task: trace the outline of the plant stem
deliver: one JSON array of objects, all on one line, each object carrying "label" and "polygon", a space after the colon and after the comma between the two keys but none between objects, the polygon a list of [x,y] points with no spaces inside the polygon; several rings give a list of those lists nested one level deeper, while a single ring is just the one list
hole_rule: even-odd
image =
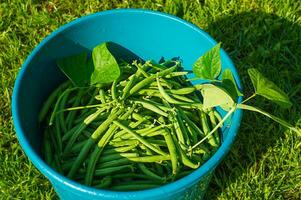
[{"label": "plant stem", "polygon": [[258,94],[254,93],[253,94],[243,101],[242,104],[248,101],[253,98]]},{"label": "plant stem", "polygon": [[230,117],[232,113],[236,110],[236,106],[233,106],[229,111],[217,125],[201,140],[188,150],[189,151],[191,151],[199,145],[204,141],[210,137],[221,125],[222,127],[222,125],[227,119],[228,118]]}]

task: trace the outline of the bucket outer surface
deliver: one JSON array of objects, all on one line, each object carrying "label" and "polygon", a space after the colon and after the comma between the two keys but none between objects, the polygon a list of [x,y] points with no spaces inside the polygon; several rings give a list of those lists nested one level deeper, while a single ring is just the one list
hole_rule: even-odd
[{"label": "bucket outer surface", "polygon": [[[14,124],[18,139],[25,153],[38,170],[50,180],[60,198],[65,200],[86,199],[118,200],[127,199],[136,200],[141,199],[168,199],[172,200],[189,199],[202,199],[215,168],[229,150],[235,138],[240,122],[242,114],[241,110],[236,111],[229,122],[227,127],[223,129],[222,145],[212,157],[198,169],[189,175],[172,183],[150,190],[127,192],[117,192],[97,189],[85,186],[68,179],[55,171],[43,161],[40,155],[42,132],[37,122],[39,110],[49,94],[66,78],[60,71],[55,63],[56,59],[85,51],[90,52],[99,43],[110,41],[114,43],[112,51],[118,59],[125,59],[129,61],[136,59],[159,61],[163,57],[167,60],[177,57],[181,60],[185,69],[191,70],[193,64],[198,57],[214,46],[216,42],[205,32],[193,25],[179,18],[158,12],[138,9],[120,9],[101,12],[80,18],[61,27],[46,38],[33,50],[24,63],[19,73],[14,86],[12,101],[12,112]],[[225,52],[221,49],[222,69],[230,68],[240,89],[240,80],[231,60]]]}]

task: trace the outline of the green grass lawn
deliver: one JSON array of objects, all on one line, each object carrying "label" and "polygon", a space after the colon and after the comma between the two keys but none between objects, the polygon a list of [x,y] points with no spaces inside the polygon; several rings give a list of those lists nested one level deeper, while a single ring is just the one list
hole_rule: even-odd
[{"label": "green grass lawn", "polygon": [[[99,11],[117,8],[145,8],[174,14],[195,24],[206,31],[218,41],[222,42],[222,46],[230,55],[239,71],[244,87],[245,95],[251,92],[251,86],[246,72],[249,67],[256,67],[279,86],[288,93],[294,105],[290,110],[284,110],[261,99],[253,103],[283,118],[300,128],[301,124],[301,1],[293,0],[183,0],[181,6],[177,6],[170,0],[139,1],[135,0],[109,0],[95,1],[89,0],[63,1],[55,0],[51,1],[39,0],[34,1],[20,0],[0,0],[0,7],[0,141],[0,199],[53,199],[57,198],[49,182],[36,170],[23,153],[17,140],[13,127],[11,113],[11,98],[14,82],[19,69],[28,55],[37,44],[59,26],[79,17]],[[217,169],[209,188],[206,199],[301,199],[301,153],[300,138],[268,119],[256,114],[245,112],[239,133],[231,151]]]}]

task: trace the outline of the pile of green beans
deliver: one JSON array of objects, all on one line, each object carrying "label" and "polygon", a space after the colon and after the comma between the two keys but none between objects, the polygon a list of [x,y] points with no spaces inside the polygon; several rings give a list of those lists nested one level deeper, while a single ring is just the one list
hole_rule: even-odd
[{"label": "pile of green beans", "polygon": [[183,70],[180,61],[167,61],[160,64],[150,61],[144,63],[134,62],[130,64],[125,64],[122,68],[122,75],[113,83],[84,87],[75,87],[70,81],[66,81],[53,91],[44,104],[40,112],[39,121],[44,132],[42,150],[45,161],[60,173],[80,183],[93,187],[114,190],[141,190],[156,187],[176,180],[187,175],[196,169],[215,153],[220,144],[220,135],[218,131],[211,135],[200,145],[192,150],[189,148],[205,137],[221,120],[219,113],[213,109],[203,110],[202,105],[202,97],[200,91],[203,85],[192,85],[186,78],[188,72]]}]

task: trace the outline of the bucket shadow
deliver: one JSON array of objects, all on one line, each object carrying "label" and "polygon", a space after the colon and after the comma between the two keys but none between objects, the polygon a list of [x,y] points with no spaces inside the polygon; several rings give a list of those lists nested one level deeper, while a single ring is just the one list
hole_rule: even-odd
[{"label": "bucket shadow", "polygon": [[[289,94],[293,107],[289,110],[284,110],[260,98],[251,104],[258,106],[285,119],[292,124],[296,124],[298,120],[301,121],[301,51],[299,38],[301,38],[301,27],[285,19],[275,15],[262,12],[245,12],[238,14],[229,16],[219,19],[204,29],[217,40],[222,42],[222,46],[229,54],[237,68],[244,86],[244,93],[247,98],[252,93],[253,89],[247,74],[247,69],[251,67],[255,67]],[[256,160],[262,159],[267,151],[276,144],[277,141],[285,137],[283,133],[284,129],[276,123],[266,118],[250,112],[244,112],[243,118],[239,132],[235,142],[228,155],[217,169],[207,192],[206,199],[216,199],[219,194],[232,183],[234,183],[247,171],[250,166],[256,164]]]}]

